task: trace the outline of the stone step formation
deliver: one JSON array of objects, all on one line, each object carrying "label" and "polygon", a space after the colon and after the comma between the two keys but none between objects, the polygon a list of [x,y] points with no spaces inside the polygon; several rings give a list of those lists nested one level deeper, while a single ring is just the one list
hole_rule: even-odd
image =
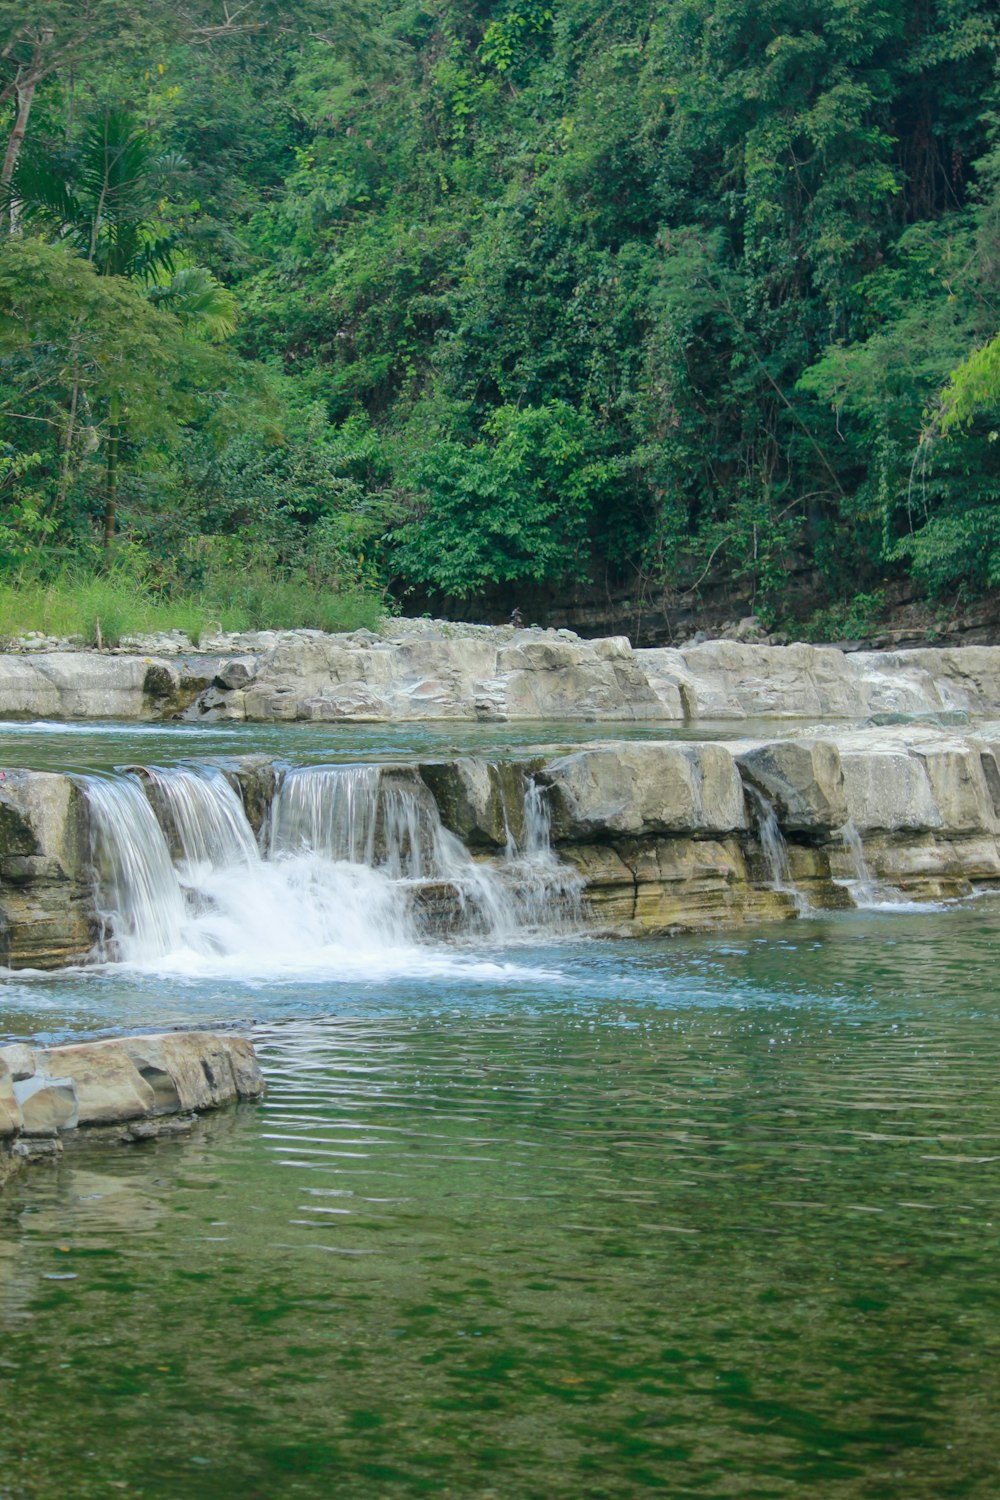
[{"label": "stone step formation", "polygon": [[[402,941],[464,931],[504,933],[568,918],[602,932],[635,935],[734,925],[884,899],[938,900],[1000,885],[1000,722],[962,731],[918,725],[813,730],[784,738],[719,741],[602,740],[568,752],[497,761],[465,756],[416,764],[289,769],[258,755],[218,768],[149,773],[140,769],[89,785],[86,778],[49,772],[11,771],[0,784],[0,962],[10,968],[51,969],[121,956],[122,924],[147,943],[138,957],[152,957],[179,940],[191,887],[203,908],[270,880],[262,902],[287,901],[286,924],[315,916],[329,923],[346,900]],[[293,856],[317,859],[325,881],[274,883]],[[203,873],[234,875],[223,892]],[[147,902],[149,922],[130,895],[133,889]],[[329,909],[303,910],[300,903],[323,899]]]}]

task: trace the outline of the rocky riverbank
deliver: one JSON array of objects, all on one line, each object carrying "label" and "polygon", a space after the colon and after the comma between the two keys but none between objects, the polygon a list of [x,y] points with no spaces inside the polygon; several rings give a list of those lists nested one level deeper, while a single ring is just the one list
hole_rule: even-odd
[{"label": "rocky riverbank", "polygon": [[341,636],[305,631],[208,638],[196,649],[185,637],[154,637],[108,652],[42,649],[0,654],[0,715],[21,718],[352,722],[443,719],[496,721],[564,719],[616,722],[736,721],[763,717],[861,721],[876,716],[928,716],[938,719],[1000,715],[1000,647],[979,646],[875,652],[796,644],[782,646],[721,640],[674,648],[633,649],[626,636],[585,641],[571,632],[395,620],[380,635],[364,630]]},{"label": "rocky riverbank", "polygon": [[[507,850],[520,842],[527,792],[542,798],[550,824],[551,856],[578,880],[585,919],[597,930],[618,933],[661,933],[751,921],[876,898],[880,890],[916,900],[961,895],[1000,884],[1000,722],[984,722],[972,733],[915,725],[814,731],[774,738],[713,741],[605,741],[571,751],[511,760],[455,759],[373,767],[363,794],[372,800],[370,825],[376,838],[390,805],[456,836],[475,863],[514,879]],[[78,780],[56,773],[14,771],[0,783],[0,964],[47,969],[87,961],[104,930],[93,885],[93,810]],[[251,830],[264,826],[286,768],[259,755],[231,763],[224,772],[239,794]],[[427,932],[447,930],[462,909],[462,893],[433,871],[403,884]],[[177,839],[158,779],[138,772],[132,785],[142,787],[171,847]]]},{"label": "rocky riverbank", "polygon": [[198,1031],[135,1036],[49,1048],[15,1044],[0,1048],[0,1186],[25,1161],[56,1159],[67,1146],[100,1143],[129,1143],[190,1132],[199,1114],[244,1099],[258,1099],[265,1087],[252,1044],[235,1034]]}]

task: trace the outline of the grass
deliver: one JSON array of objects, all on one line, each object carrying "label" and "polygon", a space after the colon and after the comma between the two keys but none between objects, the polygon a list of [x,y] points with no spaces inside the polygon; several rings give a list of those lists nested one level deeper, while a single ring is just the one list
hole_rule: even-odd
[{"label": "grass", "polygon": [[228,578],[215,578],[201,591],[161,597],[131,578],[112,575],[98,576],[69,572],[50,580],[24,577],[0,581],[0,637],[10,642],[30,631],[57,637],[75,637],[94,645],[99,635],[104,645],[117,645],[125,636],[182,630],[195,642],[216,631],[311,628],[333,632],[377,627],[386,612],[380,597],[355,587],[336,592],[322,590],[303,578],[274,578],[262,573],[234,573]]}]

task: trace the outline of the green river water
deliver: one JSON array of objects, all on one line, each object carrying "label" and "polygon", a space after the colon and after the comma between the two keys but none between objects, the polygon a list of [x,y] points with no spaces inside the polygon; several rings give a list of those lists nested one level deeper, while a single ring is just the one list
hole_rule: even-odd
[{"label": "green river water", "polygon": [[423,951],[394,963],[383,954],[346,972],[173,974],[107,968],[5,980],[3,1031],[55,1039],[192,1022],[249,1023],[270,1083],[266,1101],[202,1119],[192,1137],[114,1150],[80,1149],[16,1178],[0,1199],[0,1495],[5,1500],[100,1500],[121,1495],[167,1500],[446,1496],[483,1500],[571,1500],[652,1495],[802,1500],[996,1500],[1000,1376],[1000,996],[1000,903],[990,899],[935,910],[849,913],[694,939],[617,943],[576,939]]}]

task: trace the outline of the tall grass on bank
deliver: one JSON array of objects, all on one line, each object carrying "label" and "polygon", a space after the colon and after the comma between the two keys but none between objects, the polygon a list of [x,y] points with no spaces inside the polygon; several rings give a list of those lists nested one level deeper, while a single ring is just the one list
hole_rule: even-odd
[{"label": "tall grass on bank", "polygon": [[204,590],[160,595],[128,576],[99,576],[68,571],[48,581],[26,576],[0,579],[0,639],[6,644],[31,631],[54,637],[77,637],[87,644],[116,645],[126,636],[182,630],[196,643],[211,633],[251,630],[311,628],[334,632],[377,627],[386,612],[381,598],[357,587],[329,593],[302,578],[281,578],[254,571],[213,578]]}]

